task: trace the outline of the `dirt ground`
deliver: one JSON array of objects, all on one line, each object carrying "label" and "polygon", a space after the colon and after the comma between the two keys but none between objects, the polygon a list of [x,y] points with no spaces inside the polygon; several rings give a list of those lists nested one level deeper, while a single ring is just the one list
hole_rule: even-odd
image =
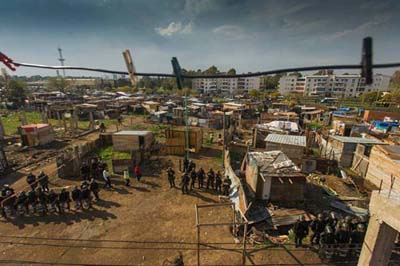
[{"label": "dirt ground", "polygon": [[[172,166],[178,174],[179,156],[154,156],[152,160],[143,166],[143,178],[141,182],[132,179],[132,187],[124,187],[121,177],[116,176],[112,178],[114,188],[100,191],[101,200],[97,202],[92,210],[74,211],[60,215],[54,214],[43,217],[34,216],[0,221],[0,265],[152,265],[163,265],[165,259],[171,260],[181,251],[186,265],[197,265],[197,231],[195,221],[195,204],[207,204],[220,202],[214,191],[196,189],[186,196],[177,188],[170,188],[164,171],[167,166]],[[236,244],[227,226],[201,228],[201,241],[209,244],[209,246],[201,246],[201,265],[241,265],[242,257],[241,249],[242,244]],[[296,249],[292,246],[256,250],[249,245],[250,250],[247,259],[247,265],[322,265],[316,253],[307,249]],[[220,152],[216,147],[203,148],[201,154],[191,155],[198,167],[206,169],[222,170]],[[232,210],[226,207],[200,210],[201,223],[222,223],[230,222],[232,218]],[[24,175],[28,172],[26,168],[1,181],[10,183],[18,191],[26,186]],[[79,183],[79,180],[58,179],[51,174],[51,188],[69,187]],[[55,163],[51,160],[37,166],[33,171],[44,170],[48,173],[55,173]],[[75,141],[75,143],[98,137],[97,132]]]}]

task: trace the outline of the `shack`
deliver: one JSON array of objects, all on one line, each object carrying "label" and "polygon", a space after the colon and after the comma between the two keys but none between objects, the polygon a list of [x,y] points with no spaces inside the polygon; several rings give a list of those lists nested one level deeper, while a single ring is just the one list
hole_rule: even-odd
[{"label": "shack", "polygon": [[54,141],[54,132],[52,126],[48,124],[30,124],[28,125],[24,125],[19,127],[18,130],[20,134],[22,143],[22,145],[31,147],[43,145],[47,144],[53,141]]},{"label": "shack", "polygon": [[363,119],[368,122],[376,120],[382,121],[390,119],[391,120],[400,120],[400,113],[396,112],[388,112],[372,110],[365,110],[364,114]]},{"label": "shack", "polygon": [[325,152],[321,152],[327,154],[328,154],[329,158],[336,160],[341,167],[350,167],[353,161],[354,153],[356,150],[357,144],[363,144],[367,149],[372,146],[377,145],[388,145],[385,143],[375,139],[355,137],[337,136],[329,136],[325,149]]},{"label": "shack", "polygon": [[[181,155],[185,154],[186,148],[186,133],[185,128],[170,128],[165,131],[166,139],[166,146],[165,144],[167,154]],[[199,152],[201,149],[203,141],[203,132],[201,128],[191,127],[189,129],[189,148],[191,152]]]},{"label": "shack", "polygon": [[157,112],[159,109],[160,103],[153,101],[146,101],[142,103],[143,108],[147,110],[146,111],[150,113],[155,112]]},{"label": "shack", "polygon": [[256,199],[268,200],[272,202],[283,203],[303,201],[306,183],[306,179],[297,166],[282,151],[276,150],[275,151],[257,152],[248,152],[245,157],[242,165],[242,169],[245,173],[245,179],[254,194]]},{"label": "shack", "polygon": [[154,142],[154,137],[152,132],[148,131],[134,131],[126,130],[117,132],[112,135],[113,146],[116,151],[127,152],[139,151],[150,150]]},{"label": "shack", "polygon": [[306,147],[306,137],[304,136],[288,135],[274,134],[270,134],[265,138],[266,146],[266,151],[280,150],[290,158],[294,162],[298,165],[302,162],[303,157]]},{"label": "shack", "polygon": [[367,172],[365,178],[371,182],[376,186],[379,187],[382,180],[382,189],[390,189],[393,181],[393,185],[392,189],[398,193],[400,193],[400,182],[397,181],[400,177],[400,145],[383,146],[379,145],[372,148],[369,158],[369,164]]}]

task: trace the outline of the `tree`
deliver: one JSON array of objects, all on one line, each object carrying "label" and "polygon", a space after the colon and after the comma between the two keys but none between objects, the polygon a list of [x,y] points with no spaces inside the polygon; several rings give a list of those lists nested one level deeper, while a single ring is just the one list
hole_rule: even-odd
[{"label": "tree", "polygon": [[368,92],[363,94],[362,96],[362,100],[363,102],[371,104],[375,102],[376,101],[378,101],[381,95],[381,92],[378,92],[374,91],[372,92]]},{"label": "tree", "polygon": [[320,70],[313,74],[316,75],[331,75],[335,72],[331,69],[324,69]]},{"label": "tree", "polygon": [[279,81],[282,76],[281,74],[276,74],[278,75],[270,76],[266,76],[262,78],[264,78],[265,90],[277,90],[278,88]]},{"label": "tree", "polygon": [[260,92],[258,90],[254,89],[250,89],[249,92],[249,96],[253,98],[258,98],[260,96]]},{"label": "tree", "polygon": [[71,85],[70,81],[69,81],[62,77],[49,77],[47,81],[47,89],[51,91],[58,91],[65,92],[65,90],[69,88]]},{"label": "tree", "polygon": [[236,75],[236,70],[233,68],[232,68],[228,70],[227,74],[230,75]]},{"label": "tree", "polygon": [[24,82],[16,80],[10,80],[8,83],[7,88],[8,88],[7,92],[7,96],[8,100],[12,102],[18,107],[23,106],[25,102],[26,96],[26,85]]},{"label": "tree", "polygon": [[206,74],[215,74],[219,73],[219,71],[217,67],[213,65],[213,66],[210,67],[202,73]]}]

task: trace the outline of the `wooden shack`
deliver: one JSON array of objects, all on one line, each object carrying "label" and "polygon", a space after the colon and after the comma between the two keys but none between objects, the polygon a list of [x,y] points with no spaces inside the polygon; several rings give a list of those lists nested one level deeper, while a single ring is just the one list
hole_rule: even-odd
[{"label": "wooden shack", "polygon": [[125,131],[120,131],[113,134],[112,138],[113,146],[116,151],[126,152],[130,152],[142,150],[149,150],[154,142],[154,137],[152,132],[148,131],[139,131],[123,130]]},{"label": "wooden shack", "polygon": [[257,152],[248,152],[245,157],[242,165],[242,169],[245,173],[246,182],[249,186],[254,194],[256,199],[267,200],[274,202],[284,203],[300,201],[304,200],[304,195],[306,183],[306,179],[299,169],[282,151],[276,150],[277,151]]},{"label": "wooden shack", "polygon": [[[165,134],[166,136],[166,154],[182,155],[186,152],[186,128],[179,128],[171,129],[171,128],[166,130]],[[191,127],[189,129],[189,148],[191,152],[198,152],[201,150],[203,139],[203,133],[201,128]]]},{"label": "wooden shack", "polygon": [[353,161],[354,153],[356,150],[357,144],[361,144],[367,147],[367,148],[371,147],[375,145],[386,145],[386,143],[380,141],[375,139],[369,138],[351,137],[341,136],[329,136],[325,149],[325,151],[322,151],[322,154],[328,154],[329,158],[337,161],[341,167],[351,167]]},{"label": "wooden shack", "polygon": [[379,187],[382,180],[382,189],[388,190],[391,186],[394,192],[400,193],[400,182],[397,181],[400,177],[400,145],[383,146],[379,145],[373,147],[369,156],[369,164],[367,172],[365,178],[371,182],[376,186]]},{"label": "wooden shack", "polygon": [[18,128],[21,138],[22,143],[24,146],[28,146],[32,147],[37,146],[44,145],[54,141],[54,132],[52,126],[48,124],[28,124],[30,125],[25,125],[21,126]]},{"label": "wooden shack", "polygon": [[146,111],[150,113],[155,112],[157,112],[159,109],[160,104],[159,102],[151,101],[146,101],[142,103],[142,105],[145,109]]},{"label": "wooden shack", "polygon": [[265,140],[266,146],[266,150],[269,151],[279,150],[283,152],[294,162],[298,165],[301,164],[305,152],[306,146],[306,136],[289,135],[277,134],[268,134]]}]

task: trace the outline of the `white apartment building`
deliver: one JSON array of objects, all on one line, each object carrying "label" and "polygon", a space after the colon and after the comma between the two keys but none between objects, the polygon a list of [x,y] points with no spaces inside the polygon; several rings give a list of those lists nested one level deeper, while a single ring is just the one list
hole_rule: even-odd
[{"label": "white apartment building", "polygon": [[200,78],[192,80],[192,88],[196,90],[200,93],[221,93],[225,95],[231,95],[235,93],[248,93],[252,89],[260,90],[261,77],[248,77],[246,78],[222,78],[218,79],[210,78]]},{"label": "white apartment building", "polygon": [[312,75],[300,77],[294,75],[282,76],[279,82],[279,91],[281,95],[287,95],[293,93],[299,93],[305,96],[317,95],[339,97],[358,97],[365,92],[380,91],[386,91],[388,90],[391,77],[389,76],[378,74],[374,75],[372,84],[366,86],[364,78],[357,74],[345,74],[337,75],[333,74],[331,75]]}]

